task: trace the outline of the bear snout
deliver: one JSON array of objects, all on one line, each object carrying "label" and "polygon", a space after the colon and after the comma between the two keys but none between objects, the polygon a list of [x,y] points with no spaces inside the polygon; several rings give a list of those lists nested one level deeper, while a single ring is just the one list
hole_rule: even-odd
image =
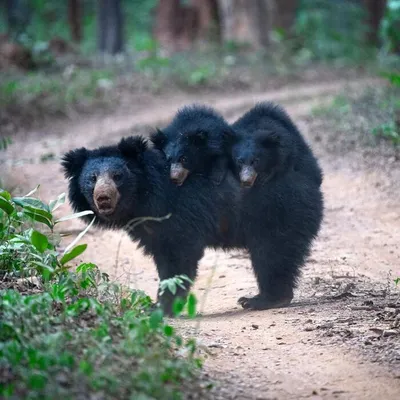
[{"label": "bear snout", "polygon": [[189,173],[189,170],[183,167],[184,166],[180,163],[174,163],[171,165],[170,172],[170,178],[173,182],[179,186],[183,184]]},{"label": "bear snout", "polygon": [[116,185],[114,181],[108,175],[99,177],[95,186],[93,196],[95,205],[99,213],[100,214],[106,216],[113,214],[116,208],[120,195]]},{"label": "bear snout", "polygon": [[248,188],[252,187],[257,177],[257,173],[254,168],[254,167],[244,165],[246,166],[243,166],[240,172],[240,178],[241,184],[243,187]]}]

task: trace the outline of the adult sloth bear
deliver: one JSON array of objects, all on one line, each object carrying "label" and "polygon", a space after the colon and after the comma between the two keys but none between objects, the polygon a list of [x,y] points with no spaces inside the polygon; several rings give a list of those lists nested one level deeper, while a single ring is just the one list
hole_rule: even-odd
[{"label": "adult sloth bear", "polygon": [[[92,151],[82,148],[73,150],[64,155],[62,162],[66,177],[69,178],[69,199],[75,211],[93,210],[96,216],[95,224],[104,228],[125,230],[144,250],[145,254],[153,256],[161,280],[184,274],[194,280],[197,273],[198,262],[203,256],[205,247],[228,248],[244,242],[238,236],[238,197],[241,188],[233,175],[229,174],[217,190],[212,182],[206,177],[199,177],[183,187],[179,187],[171,182],[164,155],[158,150],[148,148],[146,139],[139,137],[130,137],[122,140],[118,145],[98,148]],[[167,293],[159,299],[165,311],[170,314],[173,298]],[[147,220],[133,227],[133,222],[139,218],[148,217],[160,218],[171,214],[170,218],[161,221]],[[187,291],[179,290],[178,295],[184,297]],[[90,216],[83,218],[87,221],[92,220]]]}]

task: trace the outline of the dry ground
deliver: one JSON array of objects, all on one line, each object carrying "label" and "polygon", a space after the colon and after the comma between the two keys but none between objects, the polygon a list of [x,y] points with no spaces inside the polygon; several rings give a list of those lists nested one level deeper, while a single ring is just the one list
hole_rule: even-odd
[{"label": "dry ground", "polygon": [[[31,188],[40,182],[42,199],[47,200],[66,190],[67,184],[61,173],[58,158],[64,151],[83,145],[91,147],[114,142],[131,130],[144,133],[151,127],[164,124],[181,105],[196,101],[213,105],[231,120],[259,100],[273,100],[283,104],[299,125],[320,158],[325,174],[323,187],[326,203],[326,210],[323,228],[304,271],[292,307],[258,312],[242,310],[235,301],[242,295],[256,292],[256,285],[247,255],[240,253],[207,252],[201,263],[195,291],[202,303],[199,321],[178,320],[174,322],[187,334],[194,334],[208,351],[205,367],[207,374],[217,382],[212,398],[234,399],[299,399],[303,398],[346,399],[400,399],[400,290],[394,287],[393,278],[400,275],[400,184],[380,168],[370,168],[354,154],[343,156],[326,152],[322,141],[313,141],[313,126],[307,119],[313,106],[326,102],[342,89],[357,90],[375,82],[359,80],[350,86],[344,81],[286,88],[262,93],[236,93],[230,97],[182,95],[173,98],[164,96],[141,96],[133,99],[130,111],[105,117],[99,116],[62,122],[18,136],[7,153],[7,163],[15,180],[23,187]],[[147,258],[122,233],[93,231],[85,239],[89,246],[85,257],[118,280],[149,292],[154,297],[157,287],[157,276],[153,262]],[[82,228],[81,222],[72,222],[68,229]],[[330,132],[318,132],[320,137]]]}]

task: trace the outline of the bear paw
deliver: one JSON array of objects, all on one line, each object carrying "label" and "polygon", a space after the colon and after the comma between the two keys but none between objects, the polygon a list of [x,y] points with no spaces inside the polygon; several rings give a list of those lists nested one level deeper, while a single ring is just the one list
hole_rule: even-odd
[{"label": "bear paw", "polygon": [[245,309],[262,310],[274,308],[279,308],[288,306],[291,302],[294,295],[283,298],[273,300],[261,295],[257,295],[253,297],[243,297],[239,298],[238,303]]}]

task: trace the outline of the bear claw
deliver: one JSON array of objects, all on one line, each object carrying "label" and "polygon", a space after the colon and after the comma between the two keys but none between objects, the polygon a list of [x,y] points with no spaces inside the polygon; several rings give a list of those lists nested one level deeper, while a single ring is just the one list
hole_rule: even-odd
[{"label": "bear claw", "polygon": [[286,307],[291,303],[293,296],[276,300],[271,300],[263,296],[257,295],[253,297],[242,297],[238,299],[238,303],[245,309],[262,310],[276,308]]}]

